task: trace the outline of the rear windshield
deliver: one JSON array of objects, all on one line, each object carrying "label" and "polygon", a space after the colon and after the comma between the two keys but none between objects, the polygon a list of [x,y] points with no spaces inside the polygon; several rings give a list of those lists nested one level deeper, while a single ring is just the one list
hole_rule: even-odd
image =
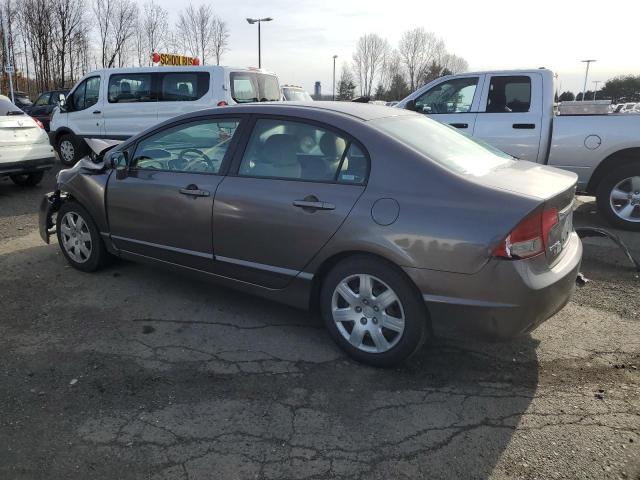
[{"label": "rear windshield", "polygon": [[512,162],[514,158],[495,148],[460,133],[453,128],[421,115],[408,115],[375,119],[368,122],[373,126],[392,136],[448,169],[458,174],[484,175],[495,168]]},{"label": "rear windshield", "polygon": [[31,101],[26,95],[22,94],[14,94],[15,101],[22,104],[22,105],[29,106],[33,104]]},{"label": "rear windshield", "polygon": [[10,101],[4,98],[0,98],[0,116],[15,115],[21,115],[24,113],[19,108]]},{"label": "rear windshield", "polygon": [[270,75],[257,72],[230,72],[231,94],[234,101],[238,103],[243,103],[263,101],[276,101],[280,100],[280,90],[277,77]]}]

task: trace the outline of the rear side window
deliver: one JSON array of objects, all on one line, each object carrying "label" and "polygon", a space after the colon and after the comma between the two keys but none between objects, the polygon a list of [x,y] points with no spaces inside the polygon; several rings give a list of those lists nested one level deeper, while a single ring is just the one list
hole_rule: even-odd
[{"label": "rear side window", "polygon": [[179,73],[166,73],[161,76],[160,95],[160,101],[194,101],[203,97],[209,90],[209,72],[181,72]]},{"label": "rear side window", "polygon": [[146,102],[156,101],[152,93],[152,78],[151,74],[117,74],[109,76],[108,97],[109,103],[123,103]]},{"label": "rear side window", "polygon": [[236,103],[243,103],[263,101],[277,101],[281,99],[281,94],[277,78],[275,76],[256,72],[230,72],[231,96]]},{"label": "rear side window", "polygon": [[243,157],[239,172],[241,176],[261,177],[322,182],[365,183],[368,167],[368,160],[361,150],[346,137],[327,129],[314,125],[301,122],[280,120],[260,119],[256,123]]},{"label": "rear side window", "polygon": [[491,78],[488,97],[487,101],[486,112],[495,113],[505,113],[528,112],[531,104],[531,79],[527,76],[495,76]]}]

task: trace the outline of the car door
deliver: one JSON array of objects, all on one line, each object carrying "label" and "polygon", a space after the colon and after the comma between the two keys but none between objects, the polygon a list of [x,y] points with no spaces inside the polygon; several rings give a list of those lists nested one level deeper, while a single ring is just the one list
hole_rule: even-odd
[{"label": "car door", "polygon": [[481,99],[481,108],[477,118],[474,136],[517,158],[536,162],[540,146],[542,127],[542,75],[533,73],[516,75],[502,74],[492,74],[487,76]]},{"label": "car door", "polygon": [[104,135],[104,126],[102,109],[103,105],[102,95],[100,94],[101,80],[101,76],[91,76],[80,83],[69,96],[69,101],[66,106],[67,126],[77,135],[87,137],[95,136],[99,137]]},{"label": "car door", "polygon": [[105,133],[112,138],[127,138],[151,127],[157,123],[157,96],[153,89],[153,73],[121,73],[109,75],[106,99],[104,110]]},{"label": "car door", "polygon": [[414,99],[416,112],[426,114],[438,121],[452,126],[467,134],[473,135],[482,88],[483,75],[473,75],[446,79],[433,85]]},{"label": "car door", "polygon": [[212,230],[212,216],[213,200],[235,143],[236,133],[241,122],[240,117],[213,116],[204,118],[189,120],[168,126],[141,139],[130,152],[127,170],[110,176],[107,188],[107,207],[111,237],[117,247],[127,252],[206,271],[211,270],[213,255]]},{"label": "car door", "polygon": [[314,256],[338,229],[365,188],[369,163],[363,147],[347,135],[328,126],[297,119],[295,118],[257,117],[244,151],[238,150],[231,173],[224,180],[218,189],[214,204],[214,248],[217,274],[272,288],[284,288],[296,275],[304,275],[304,268]]},{"label": "car door", "polygon": [[45,92],[40,95],[36,100],[33,105],[27,113],[32,117],[36,118],[42,122],[44,119],[48,117],[48,107],[52,93],[53,92]]}]

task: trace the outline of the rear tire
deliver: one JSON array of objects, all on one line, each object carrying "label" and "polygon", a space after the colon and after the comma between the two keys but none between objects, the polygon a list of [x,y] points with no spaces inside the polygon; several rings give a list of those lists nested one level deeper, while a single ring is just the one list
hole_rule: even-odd
[{"label": "rear tire", "polygon": [[56,147],[61,163],[66,166],[73,166],[81,158],[87,154],[89,150],[84,140],[72,134],[63,134],[58,141]]},{"label": "rear tire", "polygon": [[408,278],[394,265],[371,256],[357,255],[346,259],[337,264],[324,279],[320,294],[320,304],[322,317],[330,334],[342,350],[357,361],[378,367],[389,367],[399,364],[415,353],[423,344],[427,336],[429,323],[428,312],[420,294]]},{"label": "rear tire", "polygon": [[622,229],[634,231],[640,231],[640,162],[622,166],[614,170],[599,183],[596,192],[596,199],[599,212],[610,224]]},{"label": "rear tire", "polygon": [[29,187],[33,187],[37,185],[42,181],[45,172],[36,172],[32,173],[14,175],[10,176],[11,179],[16,185]]},{"label": "rear tire", "polygon": [[100,269],[111,261],[112,257],[105,248],[104,243],[94,222],[87,210],[75,201],[67,201],[62,205],[57,214],[56,227],[58,242],[63,254],[71,266],[85,272],[92,272]]}]

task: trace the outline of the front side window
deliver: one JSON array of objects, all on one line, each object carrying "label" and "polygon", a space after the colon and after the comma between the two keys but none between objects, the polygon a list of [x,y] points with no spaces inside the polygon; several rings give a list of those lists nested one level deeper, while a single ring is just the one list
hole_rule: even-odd
[{"label": "front side window", "polygon": [[415,99],[416,111],[420,113],[433,114],[469,113],[471,109],[478,82],[478,77],[469,77],[449,80],[441,83],[430,89]]},{"label": "front side window", "polygon": [[160,94],[160,101],[194,101],[199,99],[206,94],[209,88],[209,74],[206,72],[186,72],[184,73],[169,73],[162,75]]},{"label": "front side window", "polygon": [[151,74],[115,74],[110,76],[108,90],[108,99],[109,103],[121,103],[150,102],[155,101],[152,91],[152,87]]},{"label": "front side window", "polygon": [[255,72],[230,72],[231,96],[236,103],[243,103],[263,101],[277,101],[281,99],[280,89],[276,76]]},{"label": "front side window", "polygon": [[531,80],[529,76],[495,76],[491,78],[486,108],[486,112],[496,113],[528,112],[531,104]]},{"label": "front side window", "polygon": [[99,97],[100,77],[92,77],[87,79],[76,88],[71,96],[71,109],[74,111],[79,111],[88,108],[97,103]]},{"label": "front side window", "polygon": [[261,119],[257,121],[243,156],[239,174],[245,176],[328,182],[364,183],[368,166],[367,160],[361,150],[347,138],[330,130],[307,123],[279,120]]},{"label": "front side window", "polygon": [[48,104],[50,99],[51,93],[44,93],[35,101],[35,106],[43,106]]},{"label": "front side window", "polygon": [[153,170],[200,173],[217,174],[226,155],[230,144],[240,122],[238,119],[205,119],[169,128],[153,135],[141,141],[136,149],[131,168],[137,170]]}]

